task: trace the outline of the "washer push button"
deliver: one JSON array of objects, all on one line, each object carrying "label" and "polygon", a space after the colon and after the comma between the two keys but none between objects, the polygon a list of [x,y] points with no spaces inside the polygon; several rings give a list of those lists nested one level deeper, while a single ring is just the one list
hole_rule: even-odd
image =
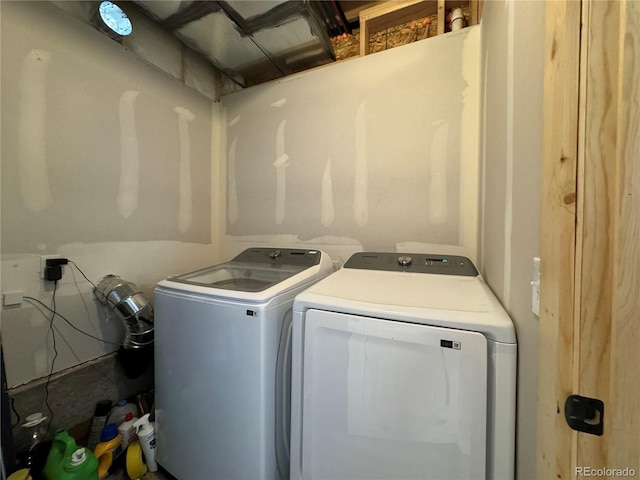
[{"label": "washer push button", "polygon": [[412,258],[409,256],[400,256],[398,259],[398,264],[403,267],[407,267],[411,265],[412,261]]}]

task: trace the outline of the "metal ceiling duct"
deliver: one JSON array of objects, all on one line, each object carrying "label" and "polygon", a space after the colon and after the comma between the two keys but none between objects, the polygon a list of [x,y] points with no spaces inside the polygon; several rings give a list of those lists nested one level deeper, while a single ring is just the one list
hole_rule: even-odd
[{"label": "metal ceiling duct", "polygon": [[151,18],[190,48],[207,59],[218,69],[239,85],[245,87],[284,76],[334,61],[336,56],[328,32],[342,32],[346,26],[336,18],[342,10],[339,2],[333,4],[326,1],[286,0],[173,1],[168,3],[151,0],[135,0],[136,4]]}]

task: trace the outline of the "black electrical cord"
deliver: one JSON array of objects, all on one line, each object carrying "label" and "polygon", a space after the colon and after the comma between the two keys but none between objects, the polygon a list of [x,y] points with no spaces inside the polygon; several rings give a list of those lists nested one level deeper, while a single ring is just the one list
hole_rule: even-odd
[{"label": "black electrical cord", "polygon": [[[46,437],[53,423],[54,413],[49,403],[49,388],[51,379],[53,375],[57,358],[59,353],[57,349],[55,329],[53,327],[53,323],[56,316],[60,317],[72,328],[82,334],[98,341],[108,344],[119,346],[124,346],[120,343],[112,342],[99,338],[80,329],[74,325],[64,316],[56,311],[56,296],[58,283],[55,279],[51,307],[48,306],[38,299],[30,296],[23,296],[23,299],[38,308],[38,305],[52,314],[49,320],[49,326],[52,336],[54,355],[49,373],[45,385],[45,397],[44,402],[47,408],[50,413],[50,417],[45,435]],[[78,271],[93,288],[95,290],[96,286],[85,274],[74,261],[68,260]],[[12,428],[18,425],[21,421],[21,417],[15,407],[14,403],[15,399],[13,397],[10,404],[12,410],[16,417],[16,422]],[[39,309],[44,316],[45,312]]]},{"label": "black electrical cord", "polygon": [[92,285],[95,290],[96,286],[96,285],[90,280],[88,278],[84,273],[73,260],[68,260],[68,263],[71,263],[81,274],[85,279],[88,282]]},{"label": "black electrical cord", "polygon": [[[54,283],[51,308],[38,299],[30,296],[24,296],[22,298],[35,306],[39,305],[52,314],[49,320],[49,328],[51,331],[53,344],[54,356],[51,364],[51,368],[45,386],[45,404],[50,413],[50,418],[45,436],[48,435],[50,427],[53,423],[54,413],[49,403],[49,387],[52,376],[54,372],[55,362],[58,356],[55,331],[53,327],[53,323],[56,316],[60,317],[71,327],[80,333],[98,341],[108,344],[119,346],[124,346],[120,343],[112,342],[99,338],[80,329],[74,325],[65,317],[56,311],[56,295],[58,283],[57,279]],[[68,260],[80,273],[93,288],[95,290],[96,286],[84,273],[75,262]],[[20,416],[16,410],[12,401],[11,407],[18,419],[16,425],[20,422]],[[44,315],[44,312],[40,312]]]},{"label": "black electrical cord", "polygon": [[49,323],[49,327],[52,335],[54,355],[51,365],[51,369],[45,385],[45,404],[50,413],[50,418],[45,436],[48,434],[50,428],[53,423],[54,413],[48,401],[49,399],[49,384],[54,371],[55,362],[57,358],[58,354],[56,343],[55,331],[53,327],[53,322],[56,315],[56,294],[58,281],[57,283],[57,279],[54,283],[54,288],[52,298],[52,308],[46,307],[51,313],[51,317]]},{"label": "black electrical cord", "polygon": [[78,332],[91,338],[104,343],[118,346],[122,346],[122,344],[105,340],[88,333],[80,329],[74,325],[64,316],[58,312],[55,312],[41,301],[33,297],[27,296],[23,296],[23,298],[31,303],[35,302],[46,309],[53,314],[59,317],[67,323],[71,327]]},{"label": "black electrical cord", "polygon": [[20,424],[21,418],[20,414],[18,412],[15,407],[15,397],[11,397],[10,399],[10,403],[11,409],[15,415],[17,419],[15,423],[16,424],[12,424],[12,428],[13,428]]}]

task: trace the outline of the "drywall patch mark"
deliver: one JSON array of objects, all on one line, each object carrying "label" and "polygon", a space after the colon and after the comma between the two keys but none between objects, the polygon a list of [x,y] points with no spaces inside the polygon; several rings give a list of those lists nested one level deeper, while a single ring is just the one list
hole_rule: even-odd
[{"label": "drywall patch mark", "polygon": [[38,350],[34,352],[34,358],[33,356],[34,364],[34,369],[37,375],[47,375],[49,372],[49,359],[48,350],[45,348]]},{"label": "drywall patch mark", "polygon": [[288,164],[289,156],[285,153],[276,159],[276,160],[272,165],[277,168],[285,166],[289,165]]},{"label": "drywall patch mark", "polygon": [[331,159],[329,158],[326,162],[322,179],[321,190],[321,224],[326,227],[330,226],[335,221],[335,214],[333,196],[333,189],[331,171]]},{"label": "drywall patch mark", "polygon": [[26,208],[34,212],[42,211],[53,203],[53,199],[49,179],[45,140],[46,116],[46,95],[47,73],[48,66],[51,60],[51,53],[44,50],[34,49],[27,54],[22,63],[20,75],[18,129],[18,140],[19,170],[21,194],[23,202]]},{"label": "drywall patch mark", "polygon": [[276,107],[274,108],[282,107],[286,102],[287,101],[286,98],[282,98],[270,104],[271,107]]},{"label": "drywall patch mark", "polygon": [[228,209],[227,214],[229,223],[233,224],[237,222],[239,218],[237,191],[236,168],[236,158],[237,136],[233,140],[230,147],[228,155],[228,178],[227,197]]},{"label": "drywall patch mark", "polygon": [[178,106],[173,109],[178,115],[178,123],[180,148],[179,171],[179,214],[178,225],[181,233],[185,233],[191,225],[192,221],[192,188],[191,169],[190,146],[190,140],[188,123],[194,120],[195,116],[187,109],[183,107]]},{"label": "drywall patch mark", "polygon": [[289,158],[285,151],[285,135],[286,119],[280,122],[276,134],[276,161],[272,164],[276,170],[276,196],[275,219],[276,224],[283,224],[285,217],[286,185],[286,168],[288,165]]},{"label": "drywall patch mark", "polygon": [[366,129],[366,98],[360,104],[357,110],[355,120],[355,140],[356,144],[355,165],[354,198],[354,217],[357,225],[362,226],[368,222],[368,167]]},{"label": "drywall patch mark", "polygon": [[436,130],[432,140],[430,152],[430,171],[429,194],[429,220],[431,224],[437,225],[445,223],[448,214],[447,191],[447,145],[449,134],[449,123],[445,121],[440,121],[432,123]]},{"label": "drywall patch mark", "polygon": [[240,116],[238,115],[236,116],[228,122],[227,121],[227,125],[228,127],[232,127],[236,125],[240,120]]},{"label": "drywall patch mark", "polygon": [[275,220],[276,224],[283,224],[285,217],[286,185],[286,168],[288,165],[289,156],[285,153],[276,159],[276,161],[272,164],[276,170],[276,199]]},{"label": "drywall patch mark", "polygon": [[123,93],[120,98],[119,107],[120,135],[120,176],[119,191],[117,197],[118,212],[126,219],[131,216],[138,208],[139,192],[139,150],[135,118],[134,103],[140,92],[140,91],[129,90]]}]

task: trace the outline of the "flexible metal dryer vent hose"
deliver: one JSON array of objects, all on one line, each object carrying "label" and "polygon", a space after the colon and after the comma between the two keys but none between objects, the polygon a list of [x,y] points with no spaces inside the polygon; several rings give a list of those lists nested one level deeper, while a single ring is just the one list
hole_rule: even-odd
[{"label": "flexible metal dryer vent hose", "polygon": [[112,309],[123,321],[125,328],[125,338],[123,342],[124,349],[137,349],[153,344],[154,332],[153,322],[154,318],[153,309],[150,303],[138,289],[134,283],[126,281],[115,275],[107,275],[101,279],[94,289],[94,295],[98,301]]}]

